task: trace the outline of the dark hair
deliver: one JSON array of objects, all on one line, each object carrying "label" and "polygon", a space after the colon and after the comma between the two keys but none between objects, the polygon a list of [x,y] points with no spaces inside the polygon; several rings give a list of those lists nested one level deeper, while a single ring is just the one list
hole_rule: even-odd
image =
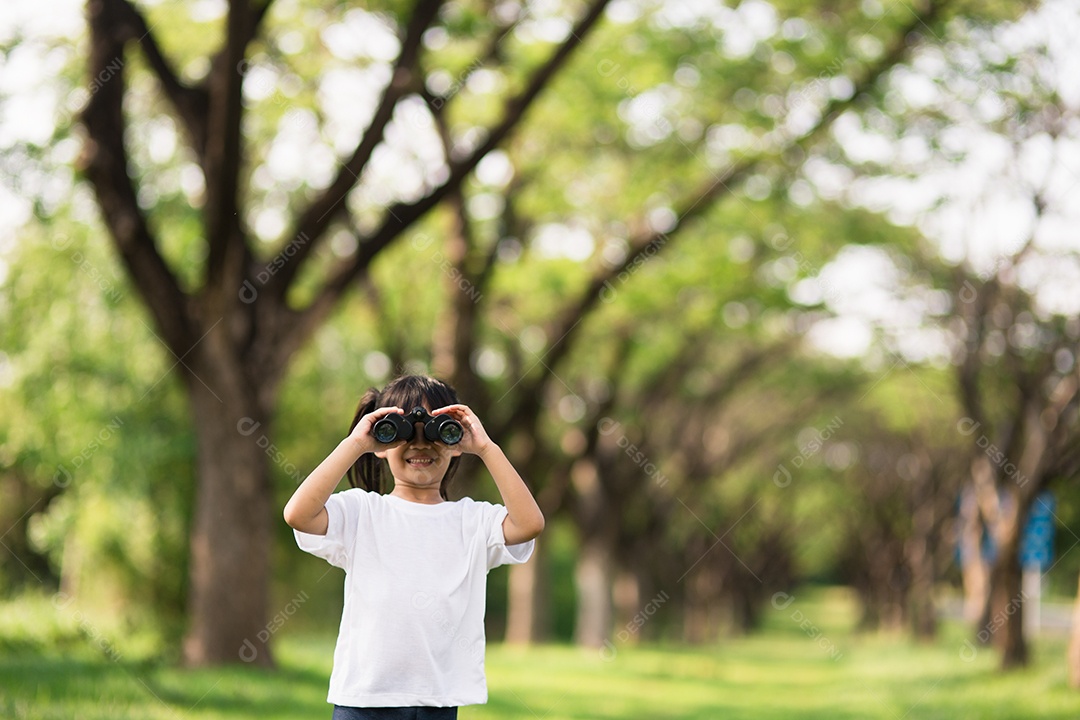
[{"label": "dark hair", "polygon": [[[404,375],[393,380],[381,391],[371,387],[362,397],[349,429],[351,434],[363,416],[381,407],[394,406],[401,408],[407,412],[415,407],[427,405],[428,409],[432,410],[459,402],[456,391],[446,382],[432,377],[413,375]],[[387,481],[389,473],[387,463],[372,453],[365,453],[346,471],[351,487],[384,494],[390,489]],[[447,488],[456,472],[460,457],[456,456],[451,459],[440,485],[440,495],[444,500],[448,500]]]}]

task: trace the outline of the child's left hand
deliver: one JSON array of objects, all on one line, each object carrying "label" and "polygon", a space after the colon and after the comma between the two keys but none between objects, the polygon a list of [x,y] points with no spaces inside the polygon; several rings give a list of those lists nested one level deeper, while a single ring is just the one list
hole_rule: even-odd
[{"label": "child's left hand", "polygon": [[462,440],[453,448],[461,452],[481,455],[492,443],[477,415],[467,406],[463,404],[455,404],[431,411],[431,415],[448,414],[462,425],[463,433]]}]

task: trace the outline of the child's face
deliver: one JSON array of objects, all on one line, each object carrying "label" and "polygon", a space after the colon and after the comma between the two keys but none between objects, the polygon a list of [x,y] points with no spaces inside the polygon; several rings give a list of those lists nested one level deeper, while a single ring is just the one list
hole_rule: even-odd
[{"label": "child's face", "polygon": [[[438,489],[447,470],[451,459],[461,452],[442,443],[429,441],[424,436],[422,423],[416,423],[413,438],[407,442],[375,453],[379,457],[387,460],[396,485],[403,485],[417,490]],[[425,410],[432,411],[425,403]]]}]

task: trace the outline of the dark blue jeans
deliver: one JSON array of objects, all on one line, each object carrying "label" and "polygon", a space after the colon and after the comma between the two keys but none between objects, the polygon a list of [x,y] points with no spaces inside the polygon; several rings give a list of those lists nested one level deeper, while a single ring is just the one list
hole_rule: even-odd
[{"label": "dark blue jeans", "polygon": [[335,705],[332,720],[457,720],[457,707],[390,707],[360,708],[339,706]]}]

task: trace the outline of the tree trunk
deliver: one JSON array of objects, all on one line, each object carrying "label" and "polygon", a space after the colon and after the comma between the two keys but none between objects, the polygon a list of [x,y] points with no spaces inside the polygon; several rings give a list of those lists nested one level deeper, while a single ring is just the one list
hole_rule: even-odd
[{"label": "tree trunk", "polygon": [[[634,627],[634,620],[641,611],[642,605],[641,581],[636,572],[622,570],[618,573],[614,582],[612,595],[616,626],[620,628]],[[628,635],[625,643],[634,644],[640,640],[640,632],[635,632]]]},{"label": "tree trunk", "polygon": [[585,536],[578,555],[575,571],[575,584],[577,592],[577,611],[575,627],[575,642],[582,646],[600,648],[610,637],[613,614],[611,593],[612,583],[612,565],[610,552],[600,536]]},{"label": "tree trunk", "polygon": [[191,621],[183,646],[184,662],[194,666],[234,663],[240,660],[268,667],[273,664],[269,649],[268,611],[273,509],[268,460],[272,454],[280,462],[280,457],[268,439],[267,414],[259,409],[254,395],[235,362],[224,351],[212,352],[208,347],[225,344],[223,332],[208,336],[193,372],[186,377],[196,430],[198,485],[191,541],[188,612]]},{"label": "tree trunk", "polygon": [[[46,556],[34,551],[28,532],[32,517],[46,510],[53,499],[72,483],[72,475],[65,465],[60,465],[53,478],[53,484],[44,490],[37,488],[17,467],[0,473],[0,549],[0,586],[6,589],[43,584],[52,587],[58,582]],[[65,565],[61,565],[61,573],[65,572]],[[65,556],[69,543],[65,542]]]},{"label": "tree trunk", "polygon": [[550,634],[550,591],[547,567],[547,543],[538,537],[533,557],[525,564],[510,566],[508,582],[508,602],[506,636],[506,642],[516,644],[528,644],[546,639]]},{"label": "tree trunk", "polygon": [[[730,593],[724,591],[728,573],[716,565],[715,556],[699,563],[685,578],[685,587],[683,621],[683,640],[690,644],[701,644],[715,642],[720,636],[725,627],[729,627],[732,614],[732,599]],[[700,557],[708,552],[708,545],[702,537],[698,542],[688,546],[688,556],[698,555]]]},{"label": "tree trunk", "polygon": [[915,638],[920,641],[933,641],[936,637],[938,628],[933,593],[935,581],[932,556],[926,546],[925,537],[912,542],[917,547],[912,550],[910,559],[912,576],[911,594],[908,602],[910,626]]},{"label": "tree trunk", "polygon": [[983,523],[974,491],[969,487],[962,492],[960,503],[959,524],[959,547],[964,597],[963,616],[966,621],[976,623],[986,616],[989,594],[989,569],[982,553]]},{"label": "tree trunk", "polygon": [[911,576],[911,583],[908,610],[910,625],[915,638],[921,641],[932,641],[937,635],[937,624],[933,593],[935,582],[934,556],[931,548],[934,529],[934,515],[933,498],[923,496],[913,516],[912,536],[905,545],[905,554]]},{"label": "tree trunk", "polygon": [[1002,653],[1001,666],[1003,670],[1025,666],[1028,660],[1028,652],[1023,630],[1023,606],[1022,575],[1019,559],[1019,526],[1017,513],[1007,520],[1009,524],[1000,535],[999,553],[991,574],[990,618],[981,626],[980,634],[984,639],[987,635]]},{"label": "tree trunk", "polygon": [[1080,587],[1078,587],[1077,597],[1074,606],[1070,640],[1067,653],[1067,665],[1068,681],[1071,687],[1080,689]]}]

